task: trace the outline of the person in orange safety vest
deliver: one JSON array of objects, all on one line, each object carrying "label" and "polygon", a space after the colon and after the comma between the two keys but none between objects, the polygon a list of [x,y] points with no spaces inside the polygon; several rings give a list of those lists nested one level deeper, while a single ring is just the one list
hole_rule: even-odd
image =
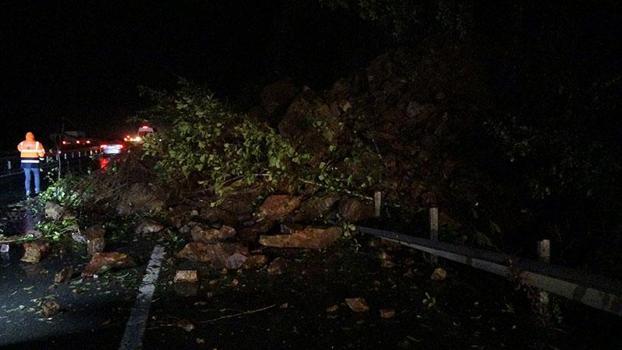
[{"label": "person in orange safety vest", "polygon": [[40,167],[39,169],[40,158],[45,157],[45,148],[41,143],[35,140],[35,135],[31,132],[27,132],[25,136],[25,140],[18,144],[17,148],[20,153],[21,163],[21,168],[23,169],[25,176],[25,188],[26,196],[30,196],[31,183],[31,176],[34,176],[34,181],[35,193],[40,193]]}]

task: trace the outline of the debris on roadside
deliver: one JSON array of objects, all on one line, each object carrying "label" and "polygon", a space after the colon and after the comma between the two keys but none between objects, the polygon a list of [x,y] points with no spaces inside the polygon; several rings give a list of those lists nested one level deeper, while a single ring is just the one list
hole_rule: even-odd
[{"label": "debris on roadside", "polygon": [[396,313],[394,309],[380,309],[379,311],[381,319],[390,319],[394,317]]},{"label": "debris on roadside", "polygon": [[36,241],[23,244],[24,250],[24,254],[21,260],[23,262],[36,264],[47,255],[50,249],[49,243],[40,241]]},{"label": "debris on roadside", "polygon": [[182,319],[178,321],[177,320],[176,326],[182,329],[187,332],[190,332],[194,330],[195,329],[195,325],[193,323],[186,319]]},{"label": "debris on roadside", "polygon": [[68,266],[66,267],[65,267],[55,274],[54,279],[54,283],[59,284],[63,283],[67,281],[72,277],[74,270],[72,266]]},{"label": "debris on roadside", "polygon": [[447,275],[447,273],[445,269],[439,267],[434,270],[430,277],[431,280],[438,281],[442,281],[446,279]]},{"label": "debris on roadside", "polygon": [[348,306],[353,312],[360,313],[367,312],[369,311],[369,307],[365,299],[363,298],[358,297],[356,298],[346,298],[345,301]]},{"label": "debris on roadside", "polygon": [[105,236],[106,230],[100,225],[94,225],[86,229],[85,234],[87,245],[87,251],[89,256],[93,256],[97,253],[103,252],[105,245]]},{"label": "debris on roadside", "polygon": [[270,264],[267,269],[267,272],[272,275],[279,275],[284,273],[287,268],[289,264],[288,260],[285,260],[287,259],[280,257],[275,258]]},{"label": "debris on roadside", "polygon": [[175,275],[174,279],[174,283],[197,283],[198,281],[198,274],[196,270],[178,270]]},{"label": "debris on roadside", "polygon": [[96,253],[92,258],[88,264],[84,269],[82,273],[82,277],[92,277],[97,274],[103,273],[112,269],[125,268],[134,266],[134,262],[127,254],[118,252],[104,252],[100,253]]},{"label": "debris on roadside", "polygon": [[54,299],[49,299],[44,301],[43,301],[41,305],[41,311],[43,315],[47,318],[48,318],[52,317],[56,315],[60,312],[61,308],[60,304]]}]

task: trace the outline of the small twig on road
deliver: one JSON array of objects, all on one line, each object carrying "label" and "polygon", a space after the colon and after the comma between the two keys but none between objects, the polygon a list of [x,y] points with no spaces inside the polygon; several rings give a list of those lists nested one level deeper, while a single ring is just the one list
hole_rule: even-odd
[{"label": "small twig on road", "polygon": [[272,304],[272,305],[261,308],[260,309],[250,310],[234,314],[227,315],[223,316],[217,318],[199,322],[200,323],[213,323],[221,320],[234,318],[238,317],[257,313],[268,310],[275,307],[276,305],[277,304]]}]

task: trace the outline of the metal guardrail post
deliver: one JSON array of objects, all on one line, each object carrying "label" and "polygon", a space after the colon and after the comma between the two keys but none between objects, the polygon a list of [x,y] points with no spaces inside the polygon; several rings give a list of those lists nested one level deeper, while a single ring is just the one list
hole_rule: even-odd
[{"label": "metal guardrail post", "polygon": [[[429,209],[430,225],[430,239],[433,241],[438,241],[439,225],[438,218],[439,220],[438,213],[438,209],[437,207],[433,207]],[[434,265],[438,264],[438,257],[434,255],[429,256],[431,261]]]},{"label": "metal guardrail post", "polygon": [[[544,263],[549,264],[551,255],[550,250],[550,240],[546,239],[537,242],[537,250],[538,260]],[[543,311],[548,309],[550,298],[549,293],[541,290],[538,294],[539,303],[543,306]]]},{"label": "metal guardrail post", "polygon": [[509,255],[464,246],[460,246],[411,236],[398,233],[365,227],[358,227],[359,232],[407,246],[428,254],[433,254],[448,260],[463,264],[507,278],[519,278],[520,282],[547,292],[573,300],[594,308],[622,316],[622,281],[611,279],[601,276],[588,274],[583,271],[543,263],[543,262],[517,258]]},{"label": "metal guardrail post", "polygon": [[378,191],[377,190],[374,194],[374,217],[378,218],[381,217],[382,203],[382,192]]}]

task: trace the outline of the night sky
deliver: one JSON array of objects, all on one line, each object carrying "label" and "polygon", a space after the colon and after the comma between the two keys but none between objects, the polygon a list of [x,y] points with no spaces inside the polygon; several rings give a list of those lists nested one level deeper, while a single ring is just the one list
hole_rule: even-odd
[{"label": "night sky", "polygon": [[[126,123],[126,119],[146,104],[138,95],[138,86],[142,85],[154,88],[172,88],[180,76],[204,84],[223,97],[238,96],[286,73],[296,74],[307,83],[328,83],[341,73],[337,68],[349,65],[363,65],[370,57],[369,36],[357,26],[358,18],[354,15],[346,15],[319,8],[318,2],[309,2],[308,8],[298,6],[289,8],[287,1],[174,1],[162,2],[140,1],[34,1],[10,0],[1,2],[0,11],[2,93],[0,111],[2,126],[0,149],[11,149],[27,130],[33,130],[45,142],[48,133],[57,132],[64,126],[65,130],[80,129],[93,136],[116,137],[135,127]],[[315,74],[314,67],[335,67],[335,72]],[[295,58],[305,57],[304,65]],[[357,54],[356,50],[365,50],[365,54]]]}]

